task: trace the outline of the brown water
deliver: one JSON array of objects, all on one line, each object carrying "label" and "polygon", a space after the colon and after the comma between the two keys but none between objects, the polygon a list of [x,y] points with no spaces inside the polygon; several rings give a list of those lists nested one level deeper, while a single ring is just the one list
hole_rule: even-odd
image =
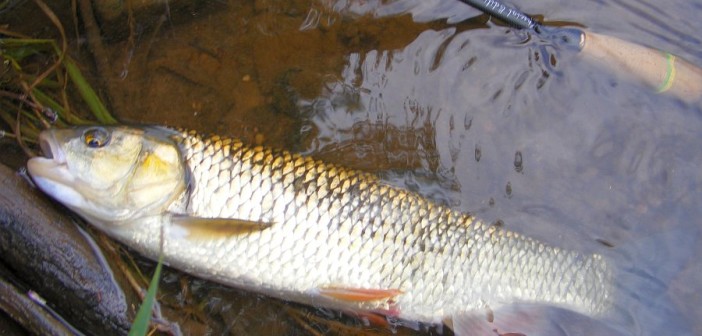
[{"label": "brown water", "polygon": [[[566,335],[591,334],[626,319],[626,334],[702,334],[702,249],[698,236],[702,195],[702,115],[699,104],[687,105],[584,61],[576,52],[561,49],[528,33],[496,24],[460,2],[450,0],[344,1],[325,0],[267,1],[204,2],[187,8],[174,1],[167,10],[160,6],[138,15],[131,41],[124,21],[115,20],[105,40],[112,68],[103,79],[108,82],[112,105],[122,120],[192,128],[299,151],[333,162],[382,174],[388,182],[420,192],[430,198],[470,212],[488,222],[501,220],[507,228],[565,248],[611,255],[627,273],[618,284],[633,293],[618,301],[623,318],[581,318],[557,311],[538,314],[553,321]],[[699,38],[701,5],[691,1],[616,0],[610,1],[519,1],[519,9],[546,20],[579,23],[591,30],[666,50],[702,66],[702,42]],[[217,334],[310,333],[289,310],[297,306],[195,280],[180,286],[179,274],[170,272],[163,287],[179,294],[166,302],[174,307],[193,302],[205,308],[182,319],[184,330],[195,334],[209,330]],[[342,318],[343,325],[319,323],[305,314],[337,321],[341,314],[308,308],[301,317],[320,332],[358,333],[369,332],[360,321]]]}]

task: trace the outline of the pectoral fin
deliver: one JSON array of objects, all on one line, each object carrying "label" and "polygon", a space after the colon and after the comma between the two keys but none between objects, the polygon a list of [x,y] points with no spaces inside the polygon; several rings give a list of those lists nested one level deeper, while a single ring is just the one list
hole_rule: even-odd
[{"label": "pectoral fin", "polygon": [[356,288],[346,288],[330,286],[318,289],[321,295],[339,300],[353,302],[361,302],[383,300],[391,299],[392,298],[403,293],[401,290],[395,289],[378,289]]},{"label": "pectoral fin", "polygon": [[172,215],[171,220],[172,224],[176,225],[185,230],[187,238],[213,238],[235,236],[265,230],[274,224],[272,223],[229,218],[210,218],[196,217],[184,215]]}]

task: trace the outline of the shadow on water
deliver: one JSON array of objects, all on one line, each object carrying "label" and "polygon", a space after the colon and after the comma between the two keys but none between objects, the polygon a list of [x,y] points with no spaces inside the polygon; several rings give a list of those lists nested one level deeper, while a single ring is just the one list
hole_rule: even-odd
[{"label": "shadow on water", "polygon": [[[702,196],[702,116],[699,105],[687,105],[580,61],[577,54],[557,48],[529,34],[502,26],[457,1],[378,1],[332,0],[283,2],[260,0],[182,6],[175,0],[167,10],[150,8],[132,27],[132,34],[116,28],[106,40],[112,69],[107,75],[113,108],[124,121],[170,125],[240,137],[244,140],[297,150],[331,162],[380,173],[389,183],[414,190],[432,199],[557,246],[611,256],[630,282],[618,283],[628,293],[618,304],[620,317],[629,325],[622,334],[701,334],[702,248],[697,240]],[[665,2],[622,0],[612,2],[551,0],[545,2],[520,4],[522,10],[554,20],[577,22],[591,29],[667,50],[702,65],[702,42],[693,34],[699,30],[700,5],[683,1]],[[197,317],[203,312],[192,312],[192,320],[221,322],[218,332],[240,334],[310,332],[293,328],[296,317],[283,311],[293,306],[170,273],[164,280],[164,289],[177,294],[170,304],[176,308],[197,301],[211,317]],[[591,319],[548,308],[542,315],[561,334],[576,335],[611,328],[609,319]],[[334,329],[343,334],[362,333],[359,320]],[[340,313],[307,309],[309,316],[338,319]],[[124,14],[112,17],[112,24],[124,24]],[[649,263],[665,263],[666,275]]]}]

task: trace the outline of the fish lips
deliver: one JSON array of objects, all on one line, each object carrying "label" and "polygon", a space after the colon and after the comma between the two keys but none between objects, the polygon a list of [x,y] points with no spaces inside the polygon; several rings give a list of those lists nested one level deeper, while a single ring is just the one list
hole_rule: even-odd
[{"label": "fish lips", "polygon": [[41,190],[70,207],[82,209],[87,203],[84,197],[71,186],[77,182],[75,177],[71,173],[68,168],[65,155],[54,135],[52,131],[43,131],[39,137],[39,144],[45,157],[35,157],[30,159],[27,164],[28,172],[34,182]]}]

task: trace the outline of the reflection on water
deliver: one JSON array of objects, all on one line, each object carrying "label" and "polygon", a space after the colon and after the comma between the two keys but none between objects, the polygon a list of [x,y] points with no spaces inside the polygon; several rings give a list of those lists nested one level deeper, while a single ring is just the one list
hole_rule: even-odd
[{"label": "reflection on water", "polygon": [[322,0],[321,3],[325,4],[327,8],[331,8],[335,12],[347,15],[372,15],[378,17],[389,16],[410,13],[417,22],[423,22],[441,19],[446,19],[448,23],[454,23],[462,21],[481,13],[476,10],[468,6],[456,4],[455,2],[436,0],[407,0],[391,1],[371,0],[367,1],[349,0]]},{"label": "reflection on water", "polygon": [[[623,320],[629,333],[647,335],[701,333],[702,246],[697,237],[702,199],[702,114],[699,105],[687,105],[625,81],[531,35],[486,21],[486,17],[457,1],[447,0],[333,0],[280,2],[261,0],[212,4],[195,12],[187,22],[165,23],[159,31],[139,34],[134,49],[125,41],[110,45],[115,66],[113,105],[125,120],[180,126],[242,137],[246,140],[292,148],[332,162],[376,172],[390,183],[415,190],[434,200],[472,213],[487,222],[501,221],[505,227],[561,247],[611,256],[623,272],[619,284],[624,290],[614,318],[589,318],[549,308],[536,315],[554,329],[572,335],[609,328]],[[698,38],[700,5],[689,1],[657,2],[650,0],[619,0],[614,2],[553,0],[519,5],[528,13],[539,13],[551,20],[576,21],[594,30],[668,50],[702,65],[702,43]],[[229,322],[224,330],[237,334],[256,333],[262,330],[288,332],[289,317],[282,317],[281,303],[245,293],[243,299],[232,299],[238,292],[197,281],[189,285],[195,296],[207,296],[207,312]],[[176,278],[166,278],[166,287],[179,287]],[[182,293],[181,303],[192,299]]]},{"label": "reflection on water", "polygon": [[[653,93],[582,62],[575,56],[525,34],[504,28],[460,31],[449,28],[426,30],[401,49],[352,52],[340,78],[328,83],[318,98],[302,101],[314,136],[306,152],[331,157],[345,156],[363,160],[371,153],[377,163],[399,158],[385,175],[387,180],[473,213],[487,221],[502,220],[507,227],[561,246],[610,255],[621,268],[622,297],[618,297],[618,318],[595,323],[605,330],[623,320],[633,323],[619,333],[654,335],[664,333],[689,333],[700,328],[691,317],[699,315],[700,296],[679,296],[699,289],[700,267],[691,257],[699,255],[697,235],[700,195],[701,123],[699,106],[688,106]],[[341,0],[345,10],[385,15],[401,7],[423,20],[426,8],[405,0],[387,6],[353,7]],[[614,8],[637,8],[633,13],[640,21],[650,17],[655,7],[619,1]],[[681,31],[655,20],[634,24],[657,27],[655,36],[678,36]],[[653,277],[665,285],[653,286],[641,278]],[[359,134],[358,129],[368,129],[369,123],[378,134]],[[702,51],[699,42],[691,38],[697,48],[685,50],[682,54]],[[561,321],[556,321],[560,331],[575,332]],[[437,7],[434,18],[450,16]],[[573,323],[591,326],[593,321]],[[647,248],[635,247],[646,241]],[[670,266],[667,275],[662,264]]]},{"label": "reflection on water", "polygon": [[[533,41],[525,42],[524,34],[498,34],[489,30],[472,30],[460,32],[453,28],[441,30],[425,30],[404,48],[395,50],[374,50],[348,55],[348,64],[341,73],[341,79],[327,84],[321,95],[312,100],[302,102],[303,109],[308,112],[315,137],[308,149],[309,153],[338,153],[340,148],[352,148],[353,154],[365,156],[368,148],[364,143],[373,141],[376,155],[384,157],[407,157],[408,148],[424,160],[400,162],[390,168],[410,170],[423,170],[443,179],[452,180],[464,187],[456,198],[466,204],[465,211],[472,211],[497,194],[477,200],[476,187],[494,191],[503,191],[511,179],[523,179],[525,171],[524,145],[514,137],[532,138],[550,127],[545,118],[560,120],[570,112],[555,108],[545,111],[535,109],[538,101],[552,89],[549,83],[563,77],[552,47]],[[372,122],[385,140],[379,142],[372,136],[364,135],[359,139],[356,130]],[[417,136],[399,137],[388,131],[397,129]],[[493,176],[481,177],[480,169],[487,166]],[[394,147],[386,143],[401,140]]]},{"label": "reflection on water", "polygon": [[[621,276],[630,282],[619,284],[634,293],[619,300],[631,308],[620,313],[633,320],[631,329],[649,335],[700,330],[691,318],[699,315],[699,298],[681,295],[699,290],[700,266],[687,263],[687,257],[700,251],[681,251],[670,241],[653,238],[659,230],[696,230],[699,211],[702,126],[698,106],[686,106],[585,64],[570,52],[562,51],[523,32],[496,26],[486,29],[482,23],[465,26],[424,25],[393,15],[411,12],[416,22],[446,19],[453,23],[478,14],[467,6],[447,1],[327,1],[320,3],[287,5],[261,4],[250,12],[232,5],[230,13],[191,24],[204,32],[188,36],[176,26],[171,34],[188,39],[191,49],[153,49],[149,67],[208,88],[198,95],[204,104],[218,105],[232,95],[236,97],[232,106],[197,117],[208,119],[218,115],[220,133],[229,118],[261,128],[271,143],[288,143],[266,123],[266,118],[280,120],[280,112],[260,118],[242,111],[282,110],[291,121],[286,133],[299,133],[301,150],[327,160],[379,172],[389,181],[474,214],[489,222],[501,220],[505,226],[559,246],[611,255],[625,270],[650,272],[671,287],[660,310],[637,308],[651,302],[647,296],[666,294],[653,285],[636,288],[641,281],[628,273]],[[639,37],[644,41],[658,42],[668,37],[661,47],[675,47],[673,40],[693,21],[682,19],[675,27],[648,20],[654,7],[620,1],[608,7],[592,2],[582,8],[582,18],[562,15],[572,4],[558,5],[549,18],[579,21],[594,26],[608,17],[610,22],[631,23],[657,33]],[[563,331],[594,324],[606,329],[609,322],[575,317],[569,326],[563,314],[545,313],[543,319],[554,319]],[[679,276],[656,274],[655,268],[644,263],[652,253],[668,256]],[[237,31],[247,35],[231,38],[222,26],[233,20],[238,22]],[[692,47],[671,49],[681,55],[701,53],[698,41]],[[648,250],[633,248],[641,240],[657,245]],[[304,117],[299,125],[295,124],[297,106]],[[168,87],[154,85],[151,90],[172,90]],[[623,9],[637,8],[620,18]],[[235,84],[250,75],[253,81]],[[192,92],[192,84],[181,91]],[[371,14],[375,19],[356,15]]]},{"label": "reflection on water", "polygon": [[[358,141],[350,130],[369,122],[381,122],[390,137],[396,128],[434,135],[430,147],[416,146],[419,155],[436,159],[403,168],[434,177],[427,182],[442,187],[417,189],[433,198],[437,189],[442,191],[440,199],[489,221],[503,220],[506,226],[556,245],[611,255],[621,268],[619,283],[631,295],[619,298],[621,320],[634,320],[623,332],[651,335],[666,333],[684,334],[700,328],[679,316],[699,316],[699,297],[675,296],[699,289],[700,266],[695,264],[699,251],[694,239],[686,241],[685,236],[697,237],[700,193],[700,106],[686,106],[666,97],[657,96],[632,83],[622,82],[616,75],[597,73],[598,69],[578,62],[578,56],[559,51],[541,41],[525,39],[524,34],[503,29],[456,31],[455,29],[427,30],[402,49],[351,53],[341,78],[317,98],[306,103],[317,135],[308,151],[322,153],[356,145],[354,153],[365,153],[364,140]],[[640,6],[618,2],[623,9],[635,8],[640,20],[648,17]],[[402,147],[379,148],[380,156],[392,157],[395,149],[404,154]],[[392,181],[406,187],[417,188],[411,177]],[[640,277],[652,277],[663,283],[653,287]],[[416,125],[418,120],[430,122],[433,130],[427,133],[425,124]],[[657,29],[669,28],[654,20]],[[667,275],[662,264],[670,265]],[[643,240],[646,248],[637,247]]]}]

